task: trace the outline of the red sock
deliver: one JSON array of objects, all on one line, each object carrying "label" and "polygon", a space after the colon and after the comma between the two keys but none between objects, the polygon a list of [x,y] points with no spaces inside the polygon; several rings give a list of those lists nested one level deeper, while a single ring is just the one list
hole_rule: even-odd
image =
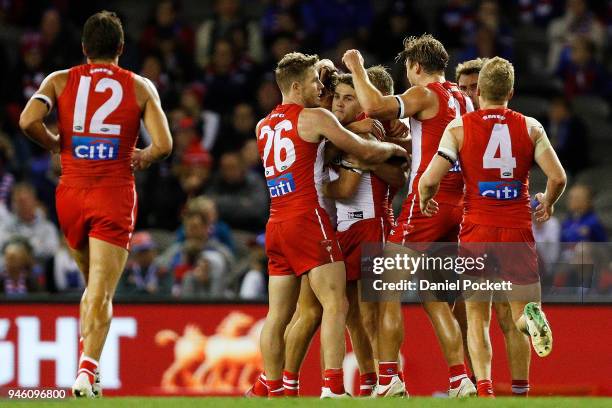
[{"label": "red sock", "polygon": [[379,362],[379,383],[382,385],[389,385],[393,377],[399,375],[398,370],[398,362]]},{"label": "red sock", "polygon": [[522,397],[527,397],[530,389],[529,382],[528,380],[512,380],[512,394],[513,396]]},{"label": "red sock", "polygon": [[371,373],[360,374],[360,387],[359,396],[371,396],[373,389],[377,382],[377,376],[375,372],[369,372]]},{"label": "red sock", "polygon": [[494,398],[494,394],[492,384],[492,380],[479,380],[481,381],[477,381],[477,397]]},{"label": "red sock", "polygon": [[297,397],[299,394],[299,373],[294,373],[287,371],[283,371],[283,384],[285,392],[284,396],[292,396]]},{"label": "red sock", "polygon": [[271,397],[283,397],[284,395],[283,381],[282,379],[274,380],[269,380],[269,378],[266,382],[268,390],[268,396]]},{"label": "red sock", "polygon": [[95,372],[98,368],[98,362],[86,356],[82,355],[80,360],[79,369],[77,375],[83,373],[87,374],[90,384],[94,384],[94,380]]},{"label": "red sock", "polygon": [[266,378],[264,374],[265,373],[261,373],[251,388],[251,391],[254,396],[259,397],[267,397],[268,395],[268,388],[266,382]]},{"label": "red sock", "polygon": [[466,368],[464,364],[460,364],[449,367],[449,376],[450,388],[457,388],[460,384],[463,379],[468,377],[467,376]]},{"label": "red sock", "polygon": [[326,369],[324,372],[324,386],[328,388],[335,394],[344,394],[345,390],[343,380],[343,369],[339,368],[340,369]]}]

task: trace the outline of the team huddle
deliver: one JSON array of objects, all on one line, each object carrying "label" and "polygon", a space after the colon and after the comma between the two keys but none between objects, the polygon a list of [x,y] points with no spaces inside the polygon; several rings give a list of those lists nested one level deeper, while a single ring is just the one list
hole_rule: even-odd
[{"label": "team huddle", "polygon": [[[415,255],[422,244],[439,242],[480,243],[513,243],[520,257],[499,256],[495,271],[514,286],[503,299],[486,292],[473,301],[457,298],[452,303],[422,295],[422,303],[437,336],[449,371],[449,397],[493,397],[489,327],[493,306],[506,341],[514,395],[527,396],[529,388],[530,343],[541,358],[552,352],[552,331],[541,307],[537,257],[531,225],[533,217],[541,223],[549,218],[567,182],[564,171],[539,121],[506,108],[513,94],[514,74],[513,64],[499,57],[464,62],[456,68],[457,85],[444,78],[449,56],[440,41],[428,35],[406,38],[401,56],[411,88],[399,95],[393,95],[393,80],[383,66],[366,67],[358,50],[347,50],[342,61],[349,73],[342,73],[329,61],[295,52],[283,56],[274,73],[283,97],[282,103],[256,125],[256,135],[271,199],[270,218],[266,228],[266,251],[269,261],[269,311],[260,337],[264,369],[247,396],[299,396],[299,372],[312,338],[320,326],[323,379],[321,398],[347,398],[342,367],[345,353],[345,332],[347,328],[360,372],[360,396],[385,397],[408,395],[399,358],[404,329],[400,297],[372,303],[363,299],[362,248],[363,243],[381,243],[382,256]],[[548,178],[546,192],[536,194],[533,204],[528,191],[528,172],[536,162]],[[408,181],[408,192],[397,220],[390,205],[397,191]],[[487,271],[470,279],[486,279]]]},{"label": "team huddle", "polygon": [[[341,73],[330,61],[299,53],[286,54],[274,72],[284,100],[256,126],[256,136],[271,199],[270,218],[266,228],[266,252],[269,262],[269,311],[260,338],[265,370],[247,394],[254,396],[298,396],[299,371],[313,336],[320,326],[323,375],[322,398],[346,397],[342,369],[345,353],[345,332],[347,328],[360,369],[360,396],[407,396],[400,358],[404,329],[400,298],[376,302],[363,301],[362,243],[380,243],[383,256],[415,255],[413,244],[442,242],[519,244],[520,260],[501,257],[498,267],[503,278],[516,284],[505,300],[493,302],[504,334],[515,394],[526,396],[529,390],[530,344],[542,358],[552,351],[552,333],[540,304],[540,286],[531,220],[547,221],[566,184],[565,173],[540,123],[506,108],[513,92],[514,69],[504,58],[463,62],[457,69],[457,85],[443,78],[449,57],[442,44],[430,35],[406,38],[401,55],[411,87],[401,95],[394,95],[393,80],[383,66],[366,67],[357,50],[348,50],[342,59],[349,73]],[[62,174],[56,193],[58,217],[73,256],[87,284],[80,305],[80,361],[72,392],[77,397],[101,396],[99,361],[112,318],[112,298],[125,265],[136,216],[137,200],[133,173],[169,156],[172,150],[172,139],[158,93],[151,81],[117,66],[124,44],[123,28],[116,14],[104,11],[91,16],[84,25],[82,40],[86,64],[50,74],[27,104],[20,118],[20,127],[33,141],[61,156]],[[448,302],[423,298],[423,304],[437,336],[449,370],[449,397],[493,396],[489,327],[492,303],[491,299]],[[535,161],[548,178],[546,191],[535,195],[537,202],[532,212],[528,188],[528,172]],[[390,204],[398,190],[408,182],[409,189],[399,216],[396,220]],[[51,133],[43,121],[57,105],[60,134]],[[151,144],[141,151],[135,147],[142,121],[150,136]],[[474,377],[468,378],[468,364]]]}]

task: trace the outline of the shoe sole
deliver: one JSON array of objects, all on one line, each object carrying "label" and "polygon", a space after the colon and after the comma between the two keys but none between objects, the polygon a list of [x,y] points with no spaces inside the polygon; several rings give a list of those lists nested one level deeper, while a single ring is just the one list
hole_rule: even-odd
[{"label": "shoe sole", "polygon": [[[530,334],[532,345],[539,357],[546,357],[551,353],[553,341],[551,328],[543,312],[538,304],[533,302],[530,302],[525,306],[524,313],[527,320],[527,327]],[[536,345],[536,339],[541,339],[542,338],[547,339],[546,345]]]}]

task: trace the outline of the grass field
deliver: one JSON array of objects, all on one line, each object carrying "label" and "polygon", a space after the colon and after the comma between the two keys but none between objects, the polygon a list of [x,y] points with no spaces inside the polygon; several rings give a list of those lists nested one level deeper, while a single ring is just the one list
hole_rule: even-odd
[{"label": "grass field", "polygon": [[473,398],[468,400],[452,400],[437,398],[383,399],[372,400],[360,399],[334,400],[326,400],[322,401],[316,398],[307,398],[270,400],[235,398],[210,398],[137,397],[119,398],[108,397],[98,400],[77,400],[71,399],[50,401],[36,400],[0,400],[0,406],[21,405],[28,407],[107,407],[111,408],[122,407],[140,407],[144,408],[169,407],[208,407],[223,408],[264,407],[277,408],[286,407],[297,408],[318,406],[329,407],[349,407],[353,408],[386,407],[460,407],[464,408],[473,407],[552,407],[556,408],[571,407],[586,407],[591,408],[612,407],[612,398],[569,398],[550,397],[530,398],[526,400],[522,398],[498,398],[494,400],[477,399]]}]

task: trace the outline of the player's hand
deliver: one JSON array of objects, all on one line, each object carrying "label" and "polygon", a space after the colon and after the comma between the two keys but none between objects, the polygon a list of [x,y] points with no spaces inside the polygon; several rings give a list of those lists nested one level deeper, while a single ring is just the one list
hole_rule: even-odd
[{"label": "player's hand", "polygon": [[422,213],[427,216],[430,217],[434,216],[438,211],[439,209],[438,203],[432,198],[433,199],[425,200],[420,200],[420,208]]},{"label": "player's hand", "polygon": [[148,156],[146,149],[139,149],[135,148],[131,158],[131,166],[133,171],[137,171],[147,169],[152,163]]},{"label": "player's hand", "polygon": [[407,125],[402,121],[398,119],[393,119],[395,120],[390,121],[390,124],[388,136],[393,138],[404,139],[409,137],[409,129]]},{"label": "player's hand", "polygon": [[362,56],[358,50],[352,49],[346,51],[342,59],[342,61],[349,71],[354,72],[360,68],[363,68],[364,64],[364,60]]},{"label": "player's hand", "polygon": [[385,136],[385,131],[383,126],[381,122],[375,119],[369,118],[365,118],[365,119],[358,121],[353,122],[346,126],[348,130],[352,131],[352,132],[357,134],[370,133],[374,135],[378,140],[384,140]]},{"label": "player's hand", "polygon": [[536,193],[535,198],[539,204],[536,206],[534,214],[537,222],[543,222],[548,221],[554,212],[554,207],[548,200],[544,193]]}]

